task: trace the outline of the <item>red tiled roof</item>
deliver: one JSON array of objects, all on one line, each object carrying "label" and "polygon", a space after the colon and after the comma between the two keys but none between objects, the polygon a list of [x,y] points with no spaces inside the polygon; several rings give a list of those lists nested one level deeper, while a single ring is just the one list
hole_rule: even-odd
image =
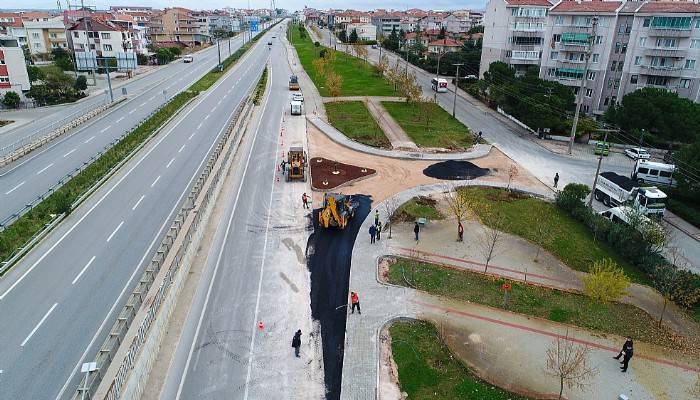
[{"label": "red tiled roof", "polygon": [[546,6],[548,7],[552,5],[551,1],[545,0],[505,0],[508,5],[521,5],[528,6],[526,5],[533,6]]},{"label": "red tiled roof", "polygon": [[657,12],[680,13],[700,13],[700,4],[698,4],[687,2],[670,2],[654,1],[645,3],[637,12]]},{"label": "red tiled roof", "polygon": [[[90,29],[97,32],[104,31],[122,31],[122,29],[114,24],[96,19],[92,19],[90,23]],[[86,30],[85,23],[84,19],[81,20],[66,30]]]},{"label": "red tiled roof", "polygon": [[583,12],[587,13],[596,12],[613,12],[619,8],[623,3],[620,1],[612,1],[590,0],[578,2],[573,0],[564,0],[552,8],[551,12]]},{"label": "red tiled roof", "polygon": [[463,44],[452,39],[447,38],[445,39],[441,39],[430,42],[429,45],[435,46],[454,47],[461,47],[462,45]]}]

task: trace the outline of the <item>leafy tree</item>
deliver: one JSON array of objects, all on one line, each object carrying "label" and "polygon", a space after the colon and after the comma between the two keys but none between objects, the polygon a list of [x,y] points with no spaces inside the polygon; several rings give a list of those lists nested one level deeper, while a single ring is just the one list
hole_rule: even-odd
[{"label": "leafy tree", "polygon": [[87,78],[83,75],[79,75],[76,79],[74,86],[75,89],[80,91],[88,89],[87,88]]},{"label": "leafy tree", "polygon": [[392,51],[396,51],[399,49],[400,45],[400,39],[398,33],[395,28],[396,27],[392,27],[392,30],[389,36],[383,40],[382,45],[382,47]]},{"label": "leafy tree", "polygon": [[156,61],[157,60],[159,65],[164,65],[174,60],[175,57],[173,53],[167,48],[157,48],[155,52]]},{"label": "leafy tree", "polygon": [[328,71],[326,74],[326,86],[328,90],[331,97],[336,97],[340,96],[342,87],[342,76],[332,71]]},{"label": "leafy tree", "polygon": [[348,38],[346,32],[341,30],[338,35],[337,34],[339,40],[344,43],[348,41]]},{"label": "leafy tree", "polygon": [[582,278],[584,289],[584,293],[599,303],[606,303],[620,300],[626,293],[626,289],[630,286],[630,281],[623,271],[615,262],[610,259],[595,261],[588,274]]},{"label": "leafy tree", "polygon": [[472,35],[470,34],[480,33],[484,33],[484,27],[483,25],[479,25],[473,27],[468,30],[467,34]]},{"label": "leafy tree", "polygon": [[27,93],[27,97],[33,98],[39,106],[58,104],[75,101],[85,95],[75,88],[75,79],[71,76],[66,74],[58,66],[53,66],[42,68],[44,76],[41,84],[34,84]]},{"label": "leafy tree", "polygon": [[[579,120],[577,124],[576,133],[577,138],[581,137],[595,133],[598,129],[598,125],[594,118],[583,116]],[[572,119],[566,121],[566,130],[570,131],[573,121]]]},{"label": "leafy tree", "polygon": [[174,58],[179,57],[182,53],[182,49],[178,47],[171,47],[167,49],[173,56]]},{"label": "leafy tree", "polygon": [[356,29],[353,29],[350,34],[348,40],[351,43],[356,43],[358,40],[358,35]]},{"label": "leafy tree", "polygon": [[9,91],[7,92],[6,92],[2,100],[2,104],[7,107],[10,108],[16,108],[20,106],[21,100],[19,94],[13,91]]},{"label": "leafy tree", "polygon": [[27,71],[30,82],[33,83],[44,79],[45,75],[41,68],[31,65],[27,67]]},{"label": "leafy tree", "polygon": [[678,186],[683,195],[689,199],[700,199],[700,182],[698,179],[700,168],[700,138],[691,144],[685,145],[673,155],[673,159],[678,168],[678,173],[674,174],[678,182]]},{"label": "leafy tree", "polygon": [[685,307],[691,307],[695,305],[700,298],[700,280],[697,275],[685,270],[682,270],[673,265],[667,264],[663,264],[656,267],[653,274],[654,286],[663,296],[664,300],[663,308],[658,324],[661,324],[667,307],[668,301],[673,301]]},{"label": "leafy tree", "polygon": [[52,56],[55,65],[56,65],[63,70],[66,71],[74,70],[74,65],[70,55],[65,49],[60,47],[52,49]]}]

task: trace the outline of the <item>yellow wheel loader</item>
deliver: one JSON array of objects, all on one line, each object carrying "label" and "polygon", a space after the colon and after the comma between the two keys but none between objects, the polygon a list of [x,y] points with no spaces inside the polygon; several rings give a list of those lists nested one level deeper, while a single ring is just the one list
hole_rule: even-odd
[{"label": "yellow wheel loader", "polygon": [[345,229],[350,219],[354,217],[356,211],[359,206],[359,202],[354,200],[352,196],[335,193],[326,193],[324,196],[323,208],[318,215],[320,226],[324,228],[332,228]]}]

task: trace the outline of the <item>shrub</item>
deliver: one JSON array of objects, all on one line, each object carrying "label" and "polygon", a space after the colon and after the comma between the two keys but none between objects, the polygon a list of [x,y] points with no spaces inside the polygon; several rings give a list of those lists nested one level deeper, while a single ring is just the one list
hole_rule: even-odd
[{"label": "shrub", "polygon": [[626,289],[630,286],[630,281],[623,271],[615,262],[610,259],[604,259],[593,263],[588,275],[582,278],[585,293],[594,300],[601,303],[606,303],[619,300],[626,294]]},{"label": "shrub", "polygon": [[7,107],[10,108],[16,108],[20,106],[21,100],[20,95],[13,91],[9,91],[7,92],[6,92],[2,100],[2,104]]},{"label": "shrub", "polygon": [[81,75],[77,77],[75,82],[74,87],[77,90],[86,90],[87,88],[87,78],[83,75]]}]

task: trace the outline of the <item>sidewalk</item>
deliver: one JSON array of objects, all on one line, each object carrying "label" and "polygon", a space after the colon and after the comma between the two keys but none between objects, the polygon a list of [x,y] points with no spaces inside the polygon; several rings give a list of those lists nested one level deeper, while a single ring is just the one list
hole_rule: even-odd
[{"label": "sidewalk", "polygon": [[[610,335],[603,336],[567,326],[477,305],[451,301],[407,288],[383,284],[378,281],[378,261],[381,256],[392,253],[392,247],[402,247],[399,228],[390,240],[387,234],[377,245],[370,245],[365,233],[374,220],[371,212],[364,222],[353,250],[349,290],[358,292],[364,311],[362,316],[348,314],[341,399],[377,399],[376,389],[392,383],[380,381],[379,371],[382,340],[378,333],[385,324],[396,318],[423,318],[433,320],[442,328],[453,351],[487,378],[512,389],[541,393],[551,393],[559,389],[556,379],[547,377],[543,372],[545,350],[555,337],[565,335],[568,328],[568,339],[593,347],[592,362],[600,371],[586,393],[566,390],[569,399],[614,398],[621,393],[627,393],[632,399],[691,399],[686,391],[693,383],[700,369],[700,360],[685,357],[642,343],[636,343],[637,351],[627,374],[620,374],[617,365],[611,358],[624,340]],[[427,195],[441,190],[443,185],[427,185],[402,192],[392,197],[400,204],[416,195]],[[383,205],[374,206],[384,216]]]}]

